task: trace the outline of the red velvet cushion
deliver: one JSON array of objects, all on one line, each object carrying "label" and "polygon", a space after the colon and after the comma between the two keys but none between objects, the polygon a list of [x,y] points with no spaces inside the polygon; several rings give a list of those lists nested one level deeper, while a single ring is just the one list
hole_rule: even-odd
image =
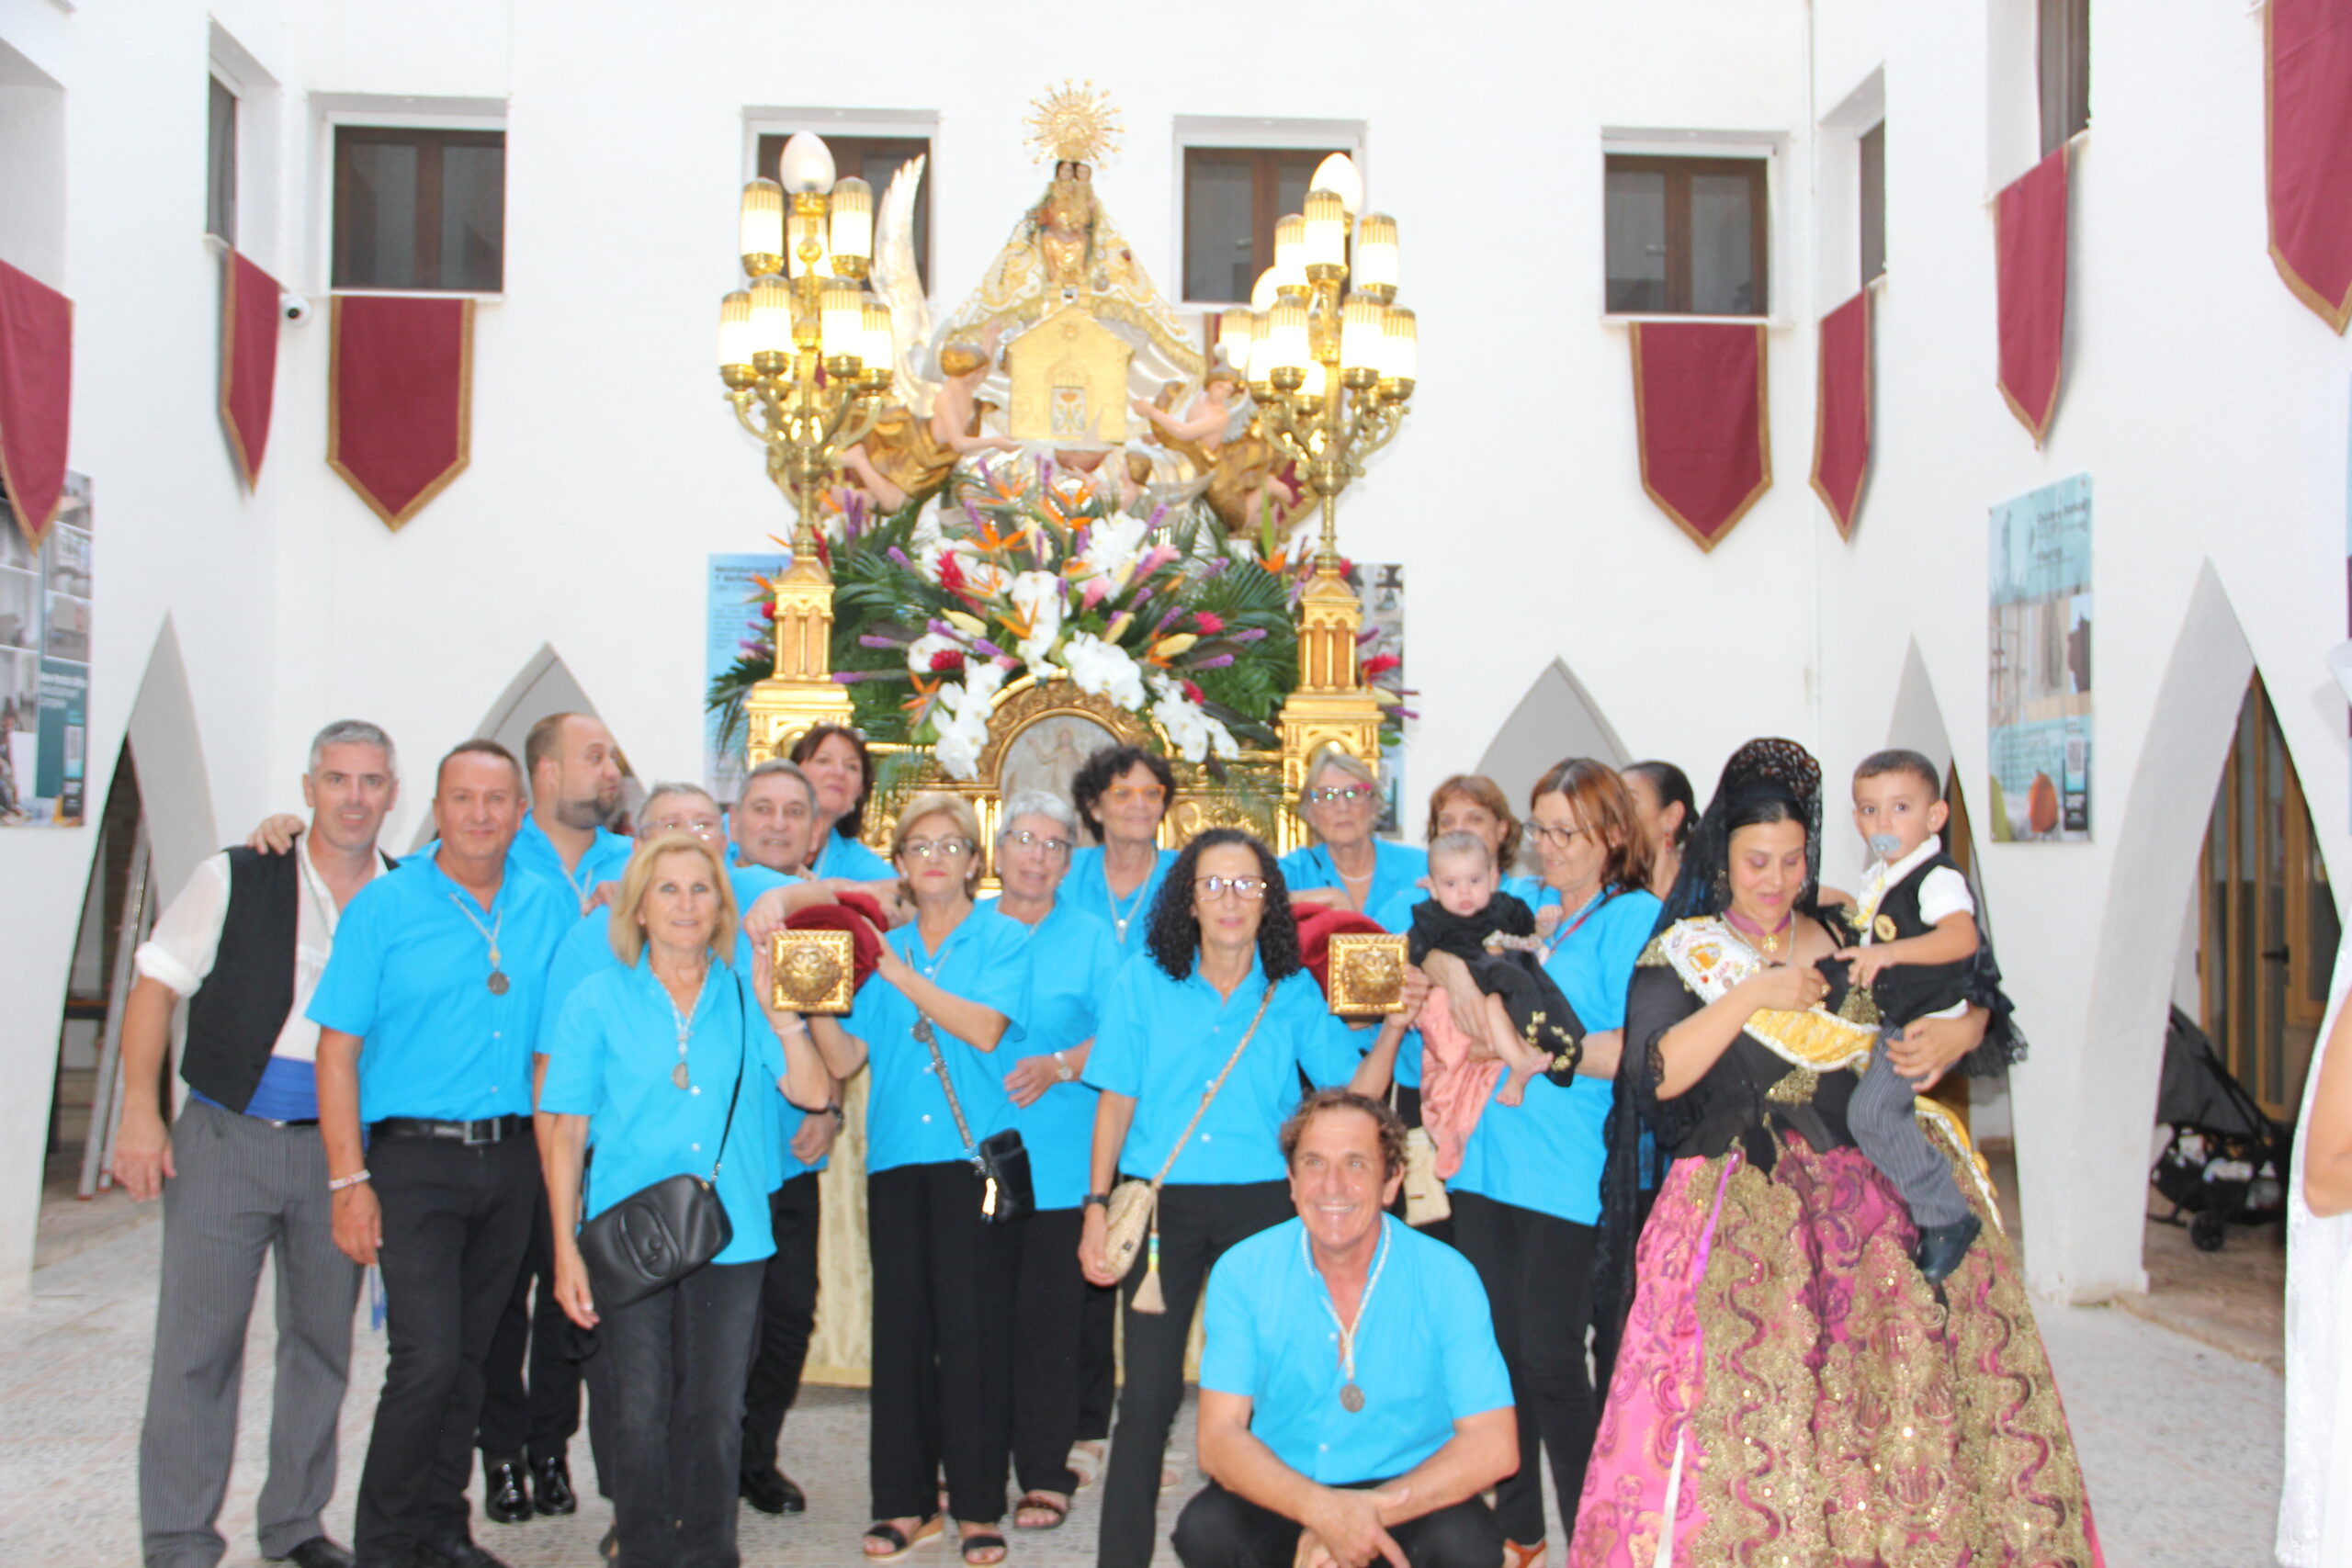
[{"label": "red velvet cushion", "polygon": [[852,934],[854,988],[863,987],[876,966],[887,923],[878,904],[866,893],[852,892],[842,894],[837,901],[806,908],[789,916],[786,922],[788,929],[844,931]]},{"label": "red velvet cushion", "polygon": [[1381,934],[1385,929],[1368,916],[1319,904],[1293,904],[1293,913],[1297,925],[1301,959],[1328,997],[1328,953],[1329,938],[1336,934],[1367,933]]}]

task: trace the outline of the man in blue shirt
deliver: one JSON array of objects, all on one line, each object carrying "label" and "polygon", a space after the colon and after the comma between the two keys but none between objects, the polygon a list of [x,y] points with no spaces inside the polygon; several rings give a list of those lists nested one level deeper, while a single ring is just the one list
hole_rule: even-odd
[{"label": "man in blue shirt", "polygon": [[336,1245],[357,1264],[380,1263],[389,1305],[390,1365],[358,1491],[354,1543],[361,1562],[437,1568],[499,1568],[469,1538],[464,1490],[490,1342],[520,1269],[542,1192],[531,1128],[530,1062],[550,954],[579,917],[574,900],[509,855],[524,814],[521,768],[495,741],[464,741],[441,761],[433,806],[439,847],[368,885],[346,908],[308,1016],[321,1026],[316,1080]]},{"label": "man in blue shirt", "polygon": [[1297,1218],[1238,1243],[1217,1263],[1207,1287],[1198,1415],[1199,1458],[1212,1483],[1187,1504],[1173,1534],[1179,1558],[1191,1568],[1359,1566],[1381,1558],[1404,1568],[1493,1568],[1503,1558],[1503,1531],[1478,1494],[1516,1469],[1519,1455],[1510,1383],[1477,1274],[1459,1253],[1384,1214],[1404,1180],[1404,1125],[1385,1104],[1346,1089],[1312,1094],[1284,1124],[1281,1140]]},{"label": "man in blue shirt", "polygon": [[513,852],[526,868],[569,887],[582,912],[596,905],[599,886],[619,880],[634,847],[631,840],[608,829],[621,805],[622,776],[617,746],[606,727],[592,715],[569,712],[549,715],[534,723],[525,740],[524,765],[529,786],[530,810],[516,836]]}]

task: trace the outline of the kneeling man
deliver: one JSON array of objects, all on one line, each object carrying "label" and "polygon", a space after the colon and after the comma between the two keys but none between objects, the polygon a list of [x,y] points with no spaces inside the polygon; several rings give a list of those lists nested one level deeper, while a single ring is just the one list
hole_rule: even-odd
[{"label": "kneeling man", "polygon": [[1186,1568],[1355,1568],[1384,1560],[1398,1568],[1492,1568],[1503,1559],[1503,1532],[1479,1494],[1518,1468],[1511,1391],[1479,1278],[1461,1254],[1385,1215],[1405,1178],[1404,1125],[1385,1104],[1343,1089],[1309,1095],[1280,1132],[1297,1217],[1231,1247],[1208,1281],[1198,1413],[1198,1456],[1212,1483],[1184,1507],[1173,1540]]}]

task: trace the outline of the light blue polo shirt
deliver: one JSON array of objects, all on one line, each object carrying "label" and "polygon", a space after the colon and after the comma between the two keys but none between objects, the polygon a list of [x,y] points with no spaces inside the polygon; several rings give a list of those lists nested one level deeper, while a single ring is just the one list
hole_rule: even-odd
[{"label": "light blue polo shirt", "polygon": [[[1154,1176],[1257,1014],[1267,983],[1261,961],[1254,956],[1250,975],[1225,998],[1193,968],[1182,981],[1170,978],[1146,948],[1119,968],[1102,1012],[1084,1081],[1098,1089],[1125,1096],[1136,1101],[1118,1164],[1121,1173],[1148,1179]],[[1277,984],[1260,1027],[1168,1175],[1172,1184],[1226,1185],[1283,1179],[1287,1172],[1277,1144],[1280,1125],[1301,1099],[1300,1070],[1318,1088],[1346,1084],[1361,1058],[1347,1026],[1329,1013],[1323,991],[1303,968]]]},{"label": "light blue polo shirt", "polygon": [[[675,1008],[644,956],[633,970],[615,964],[585,979],[564,1003],[552,1036],[539,1109],[551,1113],[587,1115],[597,1155],[588,1172],[584,1220],[647,1186],[680,1173],[708,1177],[717,1164],[716,1190],[733,1233],[714,1262],[742,1263],[763,1259],[775,1252],[766,1195],[773,1188],[775,1119],[765,1102],[784,1100],[779,1085],[787,1068],[781,1046],[745,976],[731,965],[712,964],[691,1013],[686,1059],[690,1085],[680,1090],[672,1076],[677,1064]],[[727,1115],[740,1062],[743,1075],[731,1127]]]},{"label": "light blue polo shirt", "polygon": [[898,873],[889,863],[861,841],[829,831],[822,836],[810,874],[819,878],[838,878],[854,881],[895,880]]},{"label": "light blue polo shirt", "polygon": [[[510,852],[502,884],[487,912],[427,855],[413,856],[361,889],[344,911],[328,964],[307,1010],[313,1021],[362,1038],[358,1069],[361,1120],[368,1123],[389,1117],[470,1120],[532,1112],[530,1069],[552,953],[579,919],[568,890],[529,871]],[[495,930],[508,988],[503,996],[491,992],[488,930]]]},{"label": "light blue polo shirt", "polygon": [[1383,1214],[1382,1223],[1388,1256],[1357,1324],[1354,1381],[1364,1397],[1363,1409],[1351,1414],[1340,1401],[1346,1382],[1328,1287],[1306,1254],[1304,1224],[1295,1218],[1237,1243],[1216,1263],[1206,1288],[1200,1387],[1252,1400],[1250,1430],[1292,1470],[1321,1484],[1339,1485],[1394,1479],[1427,1460],[1453,1438],[1454,1421],[1513,1405],[1510,1377],[1494,1336],[1488,1301],[1474,1267],[1458,1251]]},{"label": "light blue polo shirt", "polygon": [[[1421,847],[1376,837],[1373,840],[1376,869],[1363,900],[1362,909],[1374,915],[1401,891],[1420,895],[1415,885],[1427,874],[1427,851]],[[1326,847],[1318,843],[1299,848],[1282,857],[1279,863],[1291,894],[1326,887],[1349,892]]]},{"label": "light blue polo shirt", "polygon": [[[1415,882],[1399,888],[1372,912],[1372,917],[1385,931],[1401,935],[1410,932],[1415,907],[1434,896]],[[1395,1071],[1396,1083],[1403,1088],[1418,1089],[1421,1087],[1424,1041],[1417,1027],[1408,1032],[1399,1044]],[[1540,907],[1547,891],[1534,876],[1513,876],[1503,879],[1498,890],[1519,897],[1532,908]],[[1422,874],[1427,875],[1425,861]]]},{"label": "light blue polo shirt", "polygon": [[[1609,1080],[1581,1076],[1565,1089],[1540,1074],[1527,1084],[1522,1104],[1512,1108],[1489,1100],[1465,1145],[1462,1166],[1447,1187],[1580,1224],[1596,1224],[1599,1216],[1599,1184],[1605,1154],[1602,1133],[1612,1093]],[[1647,891],[1618,892],[1591,912],[1559,945],[1544,965],[1589,1032],[1621,1029],[1633,970],[1652,932],[1661,904]],[[1546,903],[1556,902],[1557,895],[1547,890]]]},{"label": "light blue polo shirt", "polygon": [[[1113,897],[1104,868],[1106,849],[1099,845],[1074,849],[1069,869],[1057,891],[1057,904],[1069,903],[1102,920],[1124,953],[1140,952],[1148,941],[1151,912],[1178,852],[1160,848],[1155,866],[1144,884],[1123,897]],[[1117,924],[1122,918],[1127,922],[1123,933]]]},{"label": "light blue polo shirt", "polygon": [[[1009,1024],[994,1051],[982,1053],[937,1024],[933,1030],[975,1144],[1011,1125],[1012,1111],[1002,1078],[1023,1049],[1030,985],[1029,929],[976,908],[933,951],[925,947],[917,922],[911,921],[884,937],[902,958],[944,990],[1004,1015]],[[866,1045],[871,1077],[866,1121],[867,1170],[874,1173],[903,1166],[967,1161],[970,1157],[933,1067],[930,1050],[912,1035],[919,1010],[897,987],[876,975],[865,983],[842,1027]]]},{"label": "light blue polo shirt", "polygon": [[[1059,897],[1043,920],[1033,928],[1001,912],[995,898],[980,904],[975,915],[1028,931],[1031,986],[1026,1037],[1019,1052],[1004,1065],[1008,1072],[1020,1056],[1040,1055],[1082,1044],[1095,1035],[1102,998],[1124,959],[1108,925]],[[1056,1084],[1027,1107],[1012,1107],[1010,1124],[1018,1129],[1029,1155],[1037,1211],[1077,1208],[1089,1190],[1091,1141],[1099,1092],[1081,1079]]]},{"label": "light blue polo shirt", "polygon": [[534,817],[526,814],[512,847],[511,857],[559,886],[570,886],[578,903],[593,897],[599,884],[622,878],[635,848],[635,840],[600,827],[594,829],[594,839],[577,864],[567,873],[559,851]]}]

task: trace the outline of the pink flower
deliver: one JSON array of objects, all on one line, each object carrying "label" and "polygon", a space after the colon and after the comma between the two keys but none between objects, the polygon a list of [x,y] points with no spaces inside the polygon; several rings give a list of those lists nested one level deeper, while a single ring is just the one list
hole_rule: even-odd
[{"label": "pink flower", "polygon": [[1216,636],[1225,629],[1226,622],[1219,615],[1206,611],[1198,611],[1194,615],[1195,626],[1200,633],[1205,636]]},{"label": "pink flower", "polygon": [[965,665],[967,656],[959,649],[947,649],[934,652],[930,661],[930,669],[935,673],[950,673],[961,671]]}]

